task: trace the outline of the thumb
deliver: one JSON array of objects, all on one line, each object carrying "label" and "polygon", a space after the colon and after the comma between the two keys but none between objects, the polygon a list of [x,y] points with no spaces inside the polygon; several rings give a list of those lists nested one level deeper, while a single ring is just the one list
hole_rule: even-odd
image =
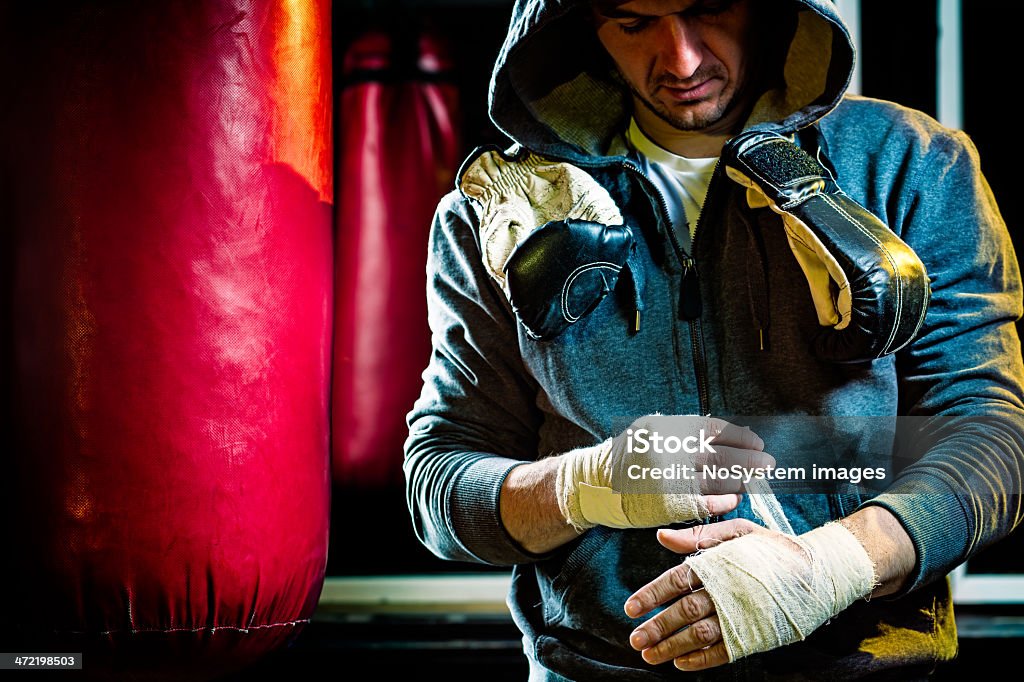
[{"label": "thumb", "polygon": [[700,550],[705,550],[750,533],[765,530],[751,521],[744,519],[732,519],[726,521],[695,526],[683,529],[659,529],[657,536],[658,542],[669,550],[682,554],[691,554]]},{"label": "thumb", "polygon": [[727,494],[713,494],[703,496],[704,501],[708,514],[714,516],[723,515],[737,508],[742,496],[735,493]]}]

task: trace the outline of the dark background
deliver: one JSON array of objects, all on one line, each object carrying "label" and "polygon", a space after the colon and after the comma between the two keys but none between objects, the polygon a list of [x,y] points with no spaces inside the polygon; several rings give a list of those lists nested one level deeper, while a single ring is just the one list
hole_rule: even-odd
[{"label": "dark background", "polygon": [[[393,671],[415,671],[426,664],[450,679],[523,680],[528,676],[517,629],[507,620],[460,616],[352,618],[321,613],[293,648],[267,661],[266,670],[294,670],[296,665],[330,664],[339,656],[365,656]],[[1008,111],[1007,96],[1015,90],[1019,65],[1017,27],[988,3],[962,2],[964,127],[979,149],[983,167],[1019,252],[1022,247],[1021,209],[1013,200],[1014,164],[1022,147],[1012,129],[1016,112]],[[378,1],[335,6],[336,54],[342,54],[347,40],[368,24],[395,28],[398,22],[408,30],[427,24],[446,34],[455,53],[456,71],[450,75],[460,90],[465,152],[488,141],[503,145],[507,142],[490,124],[486,112],[486,91],[491,66],[503,39],[512,3],[507,1],[459,2],[450,0]],[[861,95],[894,101],[936,116],[937,0],[906,0],[896,3],[861,0]],[[508,570],[439,560],[421,546],[412,532],[402,488],[364,492],[335,488],[328,576]],[[957,660],[938,669],[934,679],[955,680],[990,669],[989,661],[1003,660],[1024,633],[1021,605],[956,607],[961,649]],[[973,558],[968,567],[970,573],[1024,573],[1024,534],[1016,533]],[[366,519],[366,509],[373,509],[373,523],[347,519]]]},{"label": "dark background", "polygon": [[[512,3],[504,0],[405,0],[365,2],[335,3],[335,74],[341,73],[336,57],[343,54],[347,43],[369,26],[412,36],[421,26],[428,26],[446,36],[457,68],[446,76],[460,88],[465,155],[478,145],[492,142],[504,147],[509,141],[488,122],[486,99],[490,70],[505,35]],[[1019,251],[1023,248],[1019,206],[1012,200],[1013,162],[1020,154],[1019,137],[1010,130],[1016,118],[1005,100],[1016,86],[1015,69],[1023,63],[1017,52],[1013,23],[993,13],[987,3],[963,3],[964,128],[979,148],[983,170],[990,183]],[[363,491],[336,486],[333,498],[333,516],[328,575],[351,575],[506,570],[437,559],[417,541],[411,528],[403,490],[399,487],[381,490]],[[861,39],[862,95],[894,101],[936,116],[936,41],[938,36],[936,0],[909,0],[893,3],[861,1]],[[1015,535],[977,558],[970,567],[975,571],[1011,573],[1024,572],[1024,549]],[[346,86],[342,79],[336,77],[336,89]]]},{"label": "dark background", "polygon": [[[320,611],[292,648],[278,652],[236,679],[311,679],[324,673],[340,679],[359,679],[353,661],[366,662],[380,671],[456,680],[524,680],[527,672],[518,632],[508,618],[459,614],[405,615],[334,614]],[[429,26],[447,36],[456,68],[444,76],[460,88],[464,156],[476,145],[492,142],[502,146],[508,142],[487,120],[486,97],[490,69],[504,36],[512,4],[509,0],[334,0],[335,75],[342,73],[338,62],[348,43],[370,26],[412,37],[421,26]],[[1007,101],[1017,84],[1019,28],[1002,12],[992,12],[993,4],[963,2],[964,128],[979,148],[983,168],[1019,250],[1022,246],[1021,211],[1014,201],[1012,161],[1019,157],[1020,143],[1012,128],[1017,117]],[[366,491],[335,485],[327,573],[329,577],[383,574],[414,574],[507,571],[499,568],[439,560],[421,545],[413,533],[402,487]],[[936,114],[936,0],[907,0],[897,3],[862,0],[861,31],[862,94],[889,100]],[[1018,618],[1024,610],[1017,605],[983,609],[958,609],[961,637],[961,658],[942,672],[940,679],[955,679],[989,669],[987,661],[1007,659],[1007,649],[1019,641],[983,634],[985,618]],[[1023,536],[1019,532],[971,560],[972,573],[1024,573]],[[11,348],[0,346],[2,358],[12,358]],[[2,365],[0,383],[10,375],[10,367]],[[345,87],[345,80],[336,76],[335,90]],[[8,245],[9,237],[0,237],[0,252]]]}]

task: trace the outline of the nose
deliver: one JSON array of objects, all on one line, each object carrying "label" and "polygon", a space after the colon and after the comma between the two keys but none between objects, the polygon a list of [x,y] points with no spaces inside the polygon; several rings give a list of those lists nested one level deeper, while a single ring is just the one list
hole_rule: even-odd
[{"label": "nose", "polygon": [[657,37],[660,48],[658,52],[659,62],[656,73],[668,73],[681,80],[691,77],[703,61],[703,43],[699,29],[686,19],[677,15],[670,15],[662,18],[660,33]]}]

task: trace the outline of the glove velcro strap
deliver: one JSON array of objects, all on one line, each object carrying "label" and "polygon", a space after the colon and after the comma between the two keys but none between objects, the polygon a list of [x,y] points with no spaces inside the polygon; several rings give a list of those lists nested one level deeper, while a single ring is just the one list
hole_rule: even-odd
[{"label": "glove velcro strap", "polygon": [[817,356],[837,362],[863,362],[896,352],[914,340],[924,319],[931,294],[925,266],[909,246],[877,218],[842,192],[827,168],[789,140],[776,133],[757,131],[736,137],[722,150],[727,176],[746,188],[749,205],[753,208],[768,206],[782,216],[790,246],[806,277],[821,325],[834,326],[813,341]]},{"label": "glove velcro strap", "polygon": [[785,138],[776,134],[758,134],[739,142],[732,147],[733,153],[725,153],[727,169],[738,171],[755,183],[774,205],[784,212],[813,196],[828,191],[837,191],[823,166],[801,149]]}]

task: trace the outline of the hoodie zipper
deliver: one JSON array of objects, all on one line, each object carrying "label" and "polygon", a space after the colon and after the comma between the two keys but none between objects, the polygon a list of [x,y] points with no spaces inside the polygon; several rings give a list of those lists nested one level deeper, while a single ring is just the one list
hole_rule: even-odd
[{"label": "hoodie zipper", "polygon": [[[702,325],[700,304],[699,283],[697,272],[696,261],[690,257],[691,264],[693,287],[696,293],[697,301],[696,316],[690,320],[691,326],[691,337],[694,341],[693,346],[694,363],[697,368],[698,377],[703,377],[703,381],[698,380],[698,389],[700,393],[701,411],[702,415],[710,416],[710,405],[706,351]],[[696,254],[696,244],[702,233],[701,227],[706,206],[708,206],[721,163],[720,154],[712,173],[707,192],[698,215],[691,246]]]},{"label": "hoodie zipper", "polygon": [[[710,404],[707,371],[706,354],[701,321],[702,308],[696,260],[683,249],[668,218],[668,209],[666,201],[659,190],[641,169],[628,161],[624,161],[622,165],[649,185],[649,189],[658,200],[661,219],[666,228],[674,253],[682,268],[679,308],[677,314],[679,319],[687,321],[690,331],[692,358],[697,384],[700,415],[710,415]],[[703,214],[703,205],[695,229],[694,245]],[[712,177],[712,182],[719,166],[717,162]]]}]

